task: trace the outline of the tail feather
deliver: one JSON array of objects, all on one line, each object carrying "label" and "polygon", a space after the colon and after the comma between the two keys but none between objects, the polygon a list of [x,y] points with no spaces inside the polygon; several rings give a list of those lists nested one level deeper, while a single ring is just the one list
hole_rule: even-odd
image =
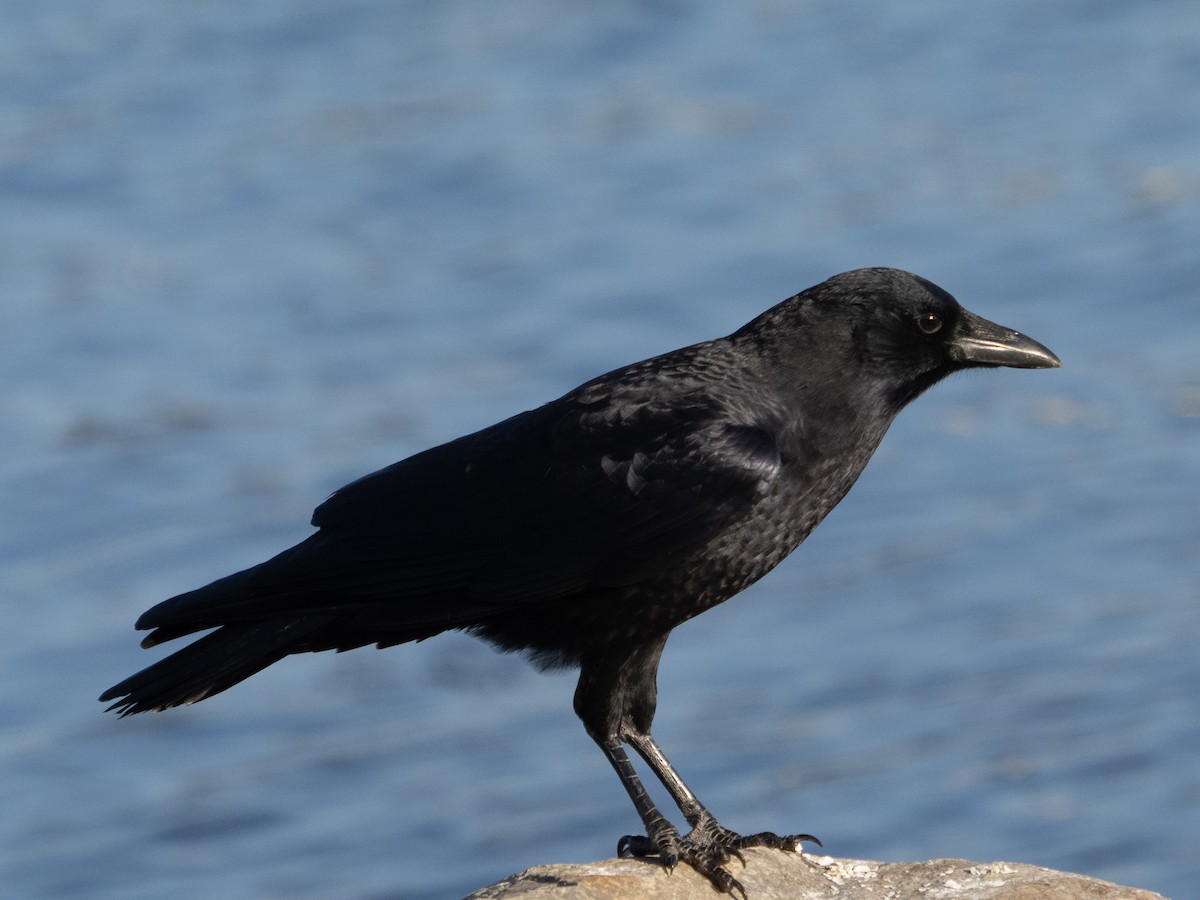
[{"label": "tail feather", "polygon": [[271,620],[255,623],[226,625],[131,676],[104,692],[99,699],[103,702],[117,700],[107,710],[119,712],[122,717],[148,711],[157,711],[197,702],[227,689],[303,647],[305,637],[329,623],[334,616],[308,616],[287,620]]}]

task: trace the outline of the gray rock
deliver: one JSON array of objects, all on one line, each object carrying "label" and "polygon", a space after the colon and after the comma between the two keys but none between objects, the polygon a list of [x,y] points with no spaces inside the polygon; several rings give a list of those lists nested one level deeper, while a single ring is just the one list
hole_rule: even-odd
[{"label": "gray rock", "polygon": [[[764,849],[745,850],[745,868],[732,861],[729,869],[745,888],[749,900],[939,900],[1163,900],[1160,895],[1083,876],[1017,863],[980,863],[951,859],[906,863],[887,863],[796,854]],[[652,860],[614,859],[591,863],[536,866],[470,895],[467,900],[544,900],[566,898],[573,900],[614,900],[621,897],[642,900],[716,900],[719,896],[707,881],[684,864],[669,872]]]}]

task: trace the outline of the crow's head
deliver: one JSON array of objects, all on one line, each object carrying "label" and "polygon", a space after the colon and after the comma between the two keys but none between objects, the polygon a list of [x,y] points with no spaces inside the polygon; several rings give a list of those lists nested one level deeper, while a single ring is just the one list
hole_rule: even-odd
[{"label": "crow's head", "polygon": [[1015,331],[993,323],[966,310],[945,290],[922,278],[895,268],[870,268],[844,272],[776,306],[740,330],[733,338],[752,342],[772,360],[780,374],[809,393],[823,385],[844,389],[847,401],[870,398],[882,400],[893,413],[948,374],[970,367],[1052,368],[1062,364],[1045,346]]}]

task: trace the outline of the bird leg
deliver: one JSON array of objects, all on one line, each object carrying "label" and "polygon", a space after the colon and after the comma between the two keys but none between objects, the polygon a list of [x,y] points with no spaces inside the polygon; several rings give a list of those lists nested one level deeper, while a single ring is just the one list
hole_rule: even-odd
[{"label": "bird leg", "polygon": [[630,856],[658,855],[665,865],[673,866],[675,860],[682,859],[711,881],[715,888],[725,893],[746,893],[740,884],[723,866],[732,857],[744,862],[740,851],[750,846],[795,851],[801,841],[821,843],[816,837],[806,834],[780,836],[772,832],[763,832],[744,836],[723,827],[689,789],[650,734],[627,734],[626,740],[648,764],[682,812],[692,829],[683,838],[672,828],[670,833],[656,835],[647,823],[647,836],[626,836],[617,848]]},{"label": "bird leg", "polygon": [[[742,886],[724,867],[730,857],[742,858],[740,851],[748,847],[761,846],[794,851],[801,840],[821,843],[810,835],[779,836],[768,832],[743,836],[722,827],[685,784],[650,734],[656,703],[656,670],[666,635],[661,635],[657,640],[627,647],[622,658],[611,654],[584,658],[575,698],[575,708],[588,731],[612,765],[630,797],[647,834],[622,837],[618,843],[618,856],[656,856],[665,867],[672,869],[681,861],[688,863],[722,892],[746,894]],[[692,828],[683,836],[656,807],[626,753],[625,743],[633,747],[659,779]]]},{"label": "bird leg", "polygon": [[680,858],[678,850],[681,839],[677,830],[658,810],[633,767],[619,738],[610,738],[598,742],[630,796],[647,832],[646,836],[623,836],[618,843],[618,857],[633,856],[642,857],[656,854],[667,868],[674,868]]}]

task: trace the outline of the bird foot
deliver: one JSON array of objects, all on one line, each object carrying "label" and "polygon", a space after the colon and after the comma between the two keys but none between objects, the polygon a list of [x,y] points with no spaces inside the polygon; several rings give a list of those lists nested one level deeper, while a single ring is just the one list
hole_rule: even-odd
[{"label": "bird foot", "polygon": [[744,887],[724,866],[733,857],[745,865],[741,850],[752,847],[764,847],[795,852],[801,842],[810,842],[822,846],[818,838],[808,834],[781,836],[771,832],[763,832],[744,836],[723,827],[710,815],[705,813],[688,834],[681,837],[674,827],[664,823],[653,838],[640,835],[622,837],[618,844],[618,855],[622,857],[638,857],[657,856],[666,868],[671,869],[682,860],[710,881],[715,889],[724,894],[739,895],[745,900],[747,896]]}]

